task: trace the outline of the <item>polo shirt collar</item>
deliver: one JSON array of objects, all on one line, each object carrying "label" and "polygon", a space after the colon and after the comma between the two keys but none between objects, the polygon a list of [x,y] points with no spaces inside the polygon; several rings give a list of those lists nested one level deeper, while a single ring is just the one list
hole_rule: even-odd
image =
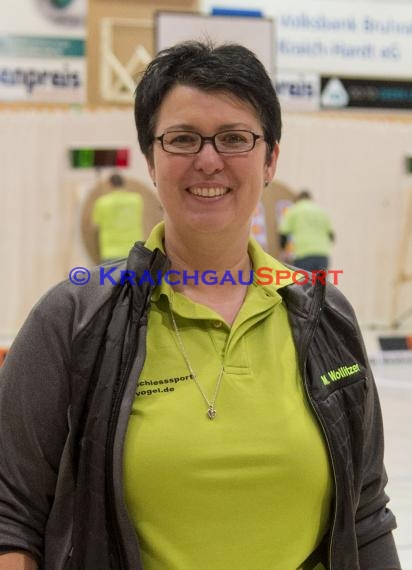
[{"label": "polo shirt collar", "polygon": [[[278,292],[279,289],[293,283],[290,270],[277,260],[265,252],[254,238],[250,236],[248,244],[248,252],[253,265],[254,272],[253,287],[258,287],[266,299],[271,298],[277,302],[281,302],[282,298]],[[145,247],[153,251],[157,248],[165,254],[164,242],[165,228],[163,220],[154,227],[145,243]],[[168,284],[162,279],[161,283],[156,286],[152,294],[152,301],[157,302],[161,295],[166,295],[172,305],[175,294],[172,286]],[[267,281],[267,275],[273,276],[273,282],[269,284],[257,283],[261,280]],[[259,268],[265,268],[265,277],[260,277],[257,272]],[[277,275],[285,275],[289,272],[289,276],[279,280],[275,279]],[[190,305],[190,309],[193,310],[193,305],[197,305],[187,298],[187,304]],[[179,298],[179,306],[183,300]],[[196,314],[192,316],[196,319]],[[201,318],[200,314],[197,318]],[[174,305],[176,307],[176,300]]]}]

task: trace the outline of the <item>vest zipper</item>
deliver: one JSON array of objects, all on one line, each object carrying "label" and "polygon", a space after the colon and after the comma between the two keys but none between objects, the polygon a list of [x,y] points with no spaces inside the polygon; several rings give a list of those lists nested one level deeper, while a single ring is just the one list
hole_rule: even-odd
[{"label": "vest zipper", "polygon": [[[116,570],[127,570],[127,560],[125,560],[123,545],[120,538],[121,534],[119,528],[115,504],[113,468],[113,455],[115,435],[122,402],[128,379],[131,372],[136,355],[136,350],[131,350],[129,354],[113,404],[112,411],[109,423],[106,451],[106,471],[108,479],[107,483],[108,505],[109,515],[113,532],[114,542],[119,566],[116,565]],[[142,323],[140,320],[138,326],[139,329]],[[134,342],[134,347],[138,344]]]},{"label": "vest zipper", "polygon": [[[139,332],[143,326],[147,326],[147,314],[151,296],[154,286],[152,283],[146,291],[144,295],[144,301],[142,305],[142,311],[138,320],[132,320],[128,323],[138,328],[133,342],[130,343],[130,349],[120,382],[119,387],[116,393],[109,422],[106,449],[106,456],[105,465],[107,477],[108,511],[113,531],[113,535],[117,559],[119,566],[116,565],[115,570],[128,570],[127,562],[121,538],[121,534],[118,521],[115,503],[113,459],[113,455],[116,432],[120,410],[129,377],[132,371],[136,357],[139,353]],[[158,275],[158,271],[165,269],[165,265],[163,261],[164,256],[159,249],[155,249],[152,253],[148,267],[152,277]],[[141,358],[143,362],[139,372],[140,373],[144,364],[145,354],[145,350]]]}]

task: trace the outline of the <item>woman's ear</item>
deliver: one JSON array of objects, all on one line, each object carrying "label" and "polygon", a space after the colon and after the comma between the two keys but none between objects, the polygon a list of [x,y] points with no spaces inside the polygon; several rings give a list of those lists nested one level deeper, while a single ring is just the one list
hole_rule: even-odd
[{"label": "woman's ear", "polygon": [[156,181],[155,168],[153,158],[153,156],[146,156],[146,162],[149,174],[155,187],[156,187]]},{"label": "woman's ear", "polygon": [[275,175],[280,148],[278,143],[276,142],[274,147],[271,153],[268,153],[267,160],[265,166],[265,170],[264,175],[265,187],[271,182]]}]

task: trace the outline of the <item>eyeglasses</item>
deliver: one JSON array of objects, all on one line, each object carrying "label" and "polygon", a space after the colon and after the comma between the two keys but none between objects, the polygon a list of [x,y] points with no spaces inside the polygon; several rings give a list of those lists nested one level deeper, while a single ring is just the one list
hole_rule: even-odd
[{"label": "eyeglasses", "polygon": [[196,132],[175,130],[167,132],[153,139],[160,141],[164,151],[174,154],[195,154],[200,152],[206,142],[210,142],[218,153],[227,154],[237,154],[250,151],[255,147],[256,141],[260,139],[264,140],[264,136],[256,134],[247,130],[233,130],[223,131],[209,137],[203,136]]}]

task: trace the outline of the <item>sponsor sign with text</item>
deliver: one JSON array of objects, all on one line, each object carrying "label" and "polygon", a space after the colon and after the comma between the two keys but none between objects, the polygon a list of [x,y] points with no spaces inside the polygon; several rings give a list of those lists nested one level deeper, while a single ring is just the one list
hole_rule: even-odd
[{"label": "sponsor sign with text", "polygon": [[327,109],[358,108],[403,109],[408,110],[412,109],[412,82],[371,79],[363,79],[343,77],[321,77],[321,107]]},{"label": "sponsor sign with text", "polygon": [[[325,102],[320,101],[320,108],[370,107],[393,108],[409,108],[409,96],[407,83],[412,81],[412,6],[398,3],[354,2],[290,0],[261,0],[258,5],[263,15],[275,19],[275,36],[273,40],[274,59],[276,66],[273,73],[282,105],[289,110],[316,110],[318,103],[316,85],[316,78],[328,77],[334,82],[329,87]],[[391,84],[387,91],[382,90],[377,82],[369,92],[369,104],[364,104],[368,99],[366,85],[358,84],[359,90],[356,97],[345,94],[339,81],[345,77],[354,79],[389,80]],[[246,0],[203,0],[203,9],[207,12],[218,6],[245,8],[251,3]],[[354,83],[350,91],[356,91]]]},{"label": "sponsor sign with text", "polygon": [[86,0],[61,0],[57,3],[53,0],[2,0],[0,7],[0,100],[12,102],[79,103],[84,103],[86,99],[85,19]]}]

